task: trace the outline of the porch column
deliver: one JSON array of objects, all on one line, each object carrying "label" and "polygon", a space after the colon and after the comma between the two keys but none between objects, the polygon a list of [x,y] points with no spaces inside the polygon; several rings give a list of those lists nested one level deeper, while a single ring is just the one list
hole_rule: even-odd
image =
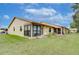
[{"label": "porch column", "polygon": [[56,28],[56,32],[58,35],[58,28]]},{"label": "porch column", "polygon": [[33,35],[33,25],[31,23],[31,38]]},{"label": "porch column", "polygon": [[63,29],[61,27],[61,36],[63,33]]},{"label": "porch column", "polygon": [[43,35],[43,27],[42,25],[40,31],[41,29],[41,35]]},{"label": "porch column", "polygon": [[64,30],[64,35],[66,32],[65,31],[65,27]]}]

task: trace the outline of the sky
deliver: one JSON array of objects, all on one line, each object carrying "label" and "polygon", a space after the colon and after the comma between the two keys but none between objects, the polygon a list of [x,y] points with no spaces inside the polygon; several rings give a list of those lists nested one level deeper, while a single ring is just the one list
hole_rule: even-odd
[{"label": "sky", "polygon": [[72,16],[74,13],[72,7],[73,4],[65,3],[15,3],[17,4],[13,3],[0,3],[0,27],[6,28],[5,27],[7,28],[12,20],[14,16],[25,19],[31,20],[37,22],[44,22],[50,24],[64,26],[69,28],[70,27],[70,23],[71,23],[73,19],[72,20]]}]

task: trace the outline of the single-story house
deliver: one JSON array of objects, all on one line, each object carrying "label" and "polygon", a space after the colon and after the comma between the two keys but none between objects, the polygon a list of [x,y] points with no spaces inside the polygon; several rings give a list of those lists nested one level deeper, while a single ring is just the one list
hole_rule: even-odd
[{"label": "single-story house", "polygon": [[70,28],[70,32],[72,33],[76,33],[77,32],[77,28]]},{"label": "single-story house", "polygon": [[62,34],[60,35],[65,34],[69,33],[69,29],[67,28],[62,26],[52,25],[46,23],[40,22],[34,22],[27,19],[23,19],[16,17],[15,16],[8,27],[8,34],[12,34],[21,36],[26,37],[26,36],[31,37],[35,37],[42,36],[50,34],[55,34],[53,33],[58,34]]}]

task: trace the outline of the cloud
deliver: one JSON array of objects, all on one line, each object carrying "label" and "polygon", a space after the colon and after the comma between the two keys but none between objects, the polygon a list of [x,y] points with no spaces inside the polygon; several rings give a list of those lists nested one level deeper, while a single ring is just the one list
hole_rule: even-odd
[{"label": "cloud", "polygon": [[72,16],[76,13],[72,12],[70,13],[69,13],[65,16],[63,16],[63,19],[70,22],[71,21],[72,23],[73,19]]},{"label": "cloud", "polygon": [[62,13],[57,13],[57,14],[49,18],[49,22],[57,25],[65,26],[69,28],[70,27],[70,23],[71,23],[73,19],[72,20],[72,15],[74,15],[74,12],[71,12],[65,15],[60,14]]},{"label": "cloud", "polygon": [[57,14],[49,18],[49,20],[63,20],[63,16],[59,13],[57,13]]},{"label": "cloud", "polygon": [[30,3],[25,7],[28,8],[32,8],[39,7],[39,4],[37,3]]},{"label": "cloud", "polygon": [[0,28],[7,28],[7,26],[3,25],[1,25]]},{"label": "cloud", "polygon": [[10,17],[7,15],[3,15],[4,20],[5,19],[9,19]]},{"label": "cloud", "polygon": [[26,8],[30,9],[28,8],[34,8],[39,7],[39,4],[37,3],[19,3],[21,4],[17,4],[19,5],[21,10],[24,10],[25,8],[28,9]]},{"label": "cloud", "polygon": [[56,12],[56,10],[52,9],[44,8],[40,8],[42,9],[25,9],[24,8],[25,12],[35,15],[46,16],[51,16],[55,14]]},{"label": "cloud", "polygon": [[[24,9],[24,10],[26,13],[33,14],[30,16],[30,18],[35,19],[36,18],[37,21],[41,21],[41,22],[44,21],[44,22],[47,22],[51,24],[61,25],[61,26],[66,26],[69,27],[70,23],[72,19],[72,15],[74,15],[74,12],[72,12],[64,15],[62,13],[59,13],[59,12],[52,8],[40,8],[40,9],[34,9],[34,8],[26,8],[26,9]],[[36,16],[34,17],[34,15]],[[38,18],[37,16],[39,16]],[[33,16],[32,16],[33,15]],[[28,18],[29,18],[29,17]]]},{"label": "cloud", "polygon": [[0,24],[0,28],[7,28],[7,26],[2,24],[1,22]]},{"label": "cloud", "polygon": [[64,21],[64,20],[68,21],[72,19],[72,15],[74,15],[74,13],[72,12],[65,15],[60,14],[62,13],[57,13],[57,14],[51,17],[50,16],[50,20],[54,20],[52,19],[59,20],[57,19]]}]

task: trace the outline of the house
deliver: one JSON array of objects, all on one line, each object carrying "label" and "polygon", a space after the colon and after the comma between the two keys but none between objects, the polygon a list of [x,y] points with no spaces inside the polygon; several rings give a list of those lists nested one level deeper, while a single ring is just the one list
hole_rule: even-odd
[{"label": "house", "polygon": [[8,34],[8,29],[4,28],[0,28],[0,34]]},{"label": "house", "polygon": [[41,22],[37,22],[29,21],[28,19],[24,20],[26,19],[17,18],[19,17],[14,17],[9,26],[8,27],[8,33],[11,34],[17,35],[25,37],[36,37],[41,36],[39,37],[50,34],[55,34],[53,33],[58,34],[62,34],[60,35],[65,34],[69,33],[69,29],[65,27],[55,25],[51,25],[46,23]]},{"label": "house", "polygon": [[70,32],[72,33],[76,33],[77,32],[77,28],[70,28]]}]

